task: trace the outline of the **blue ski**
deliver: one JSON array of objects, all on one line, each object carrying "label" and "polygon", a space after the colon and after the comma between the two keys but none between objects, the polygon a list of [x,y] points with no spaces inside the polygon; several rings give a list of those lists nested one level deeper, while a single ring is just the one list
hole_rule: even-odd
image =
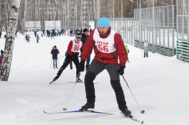
[{"label": "blue ski", "polygon": [[91,110],[76,110],[74,111],[70,111],[58,112],[54,112],[48,113],[50,112],[42,111],[46,114],[56,114],[69,113],[92,113],[101,114],[112,115],[114,114],[104,112],[100,112]]}]

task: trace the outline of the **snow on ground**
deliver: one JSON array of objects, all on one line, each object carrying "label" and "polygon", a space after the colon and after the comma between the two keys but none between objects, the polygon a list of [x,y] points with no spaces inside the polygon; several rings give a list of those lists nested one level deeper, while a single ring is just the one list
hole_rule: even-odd
[{"label": "snow on ground", "polygon": [[[60,52],[59,57],[64,56],[68,44],[71,39],[75,37],[68,37],[64,36],[60,37],[55,37],[55,40],[45,37],[40,37],[39,45],[37,44],[32,32],[30,43],[26,42],[21,34],[18,35],[15,42],[13,59],[9,81],[5,82],[0,81],[0,125],[90,125],[106,125],[124,125],[122,124],[133,125],[138,124],[131,120],[127,119],[120,115],[113,90],[111,87],[108,72],[104,71],[96,77],[95,81],[100,83],[95,85],[97,99],[96,100],[95,110],[98,111],[113,113],[113,115],[86,114],[84,113],[61,114],[49,115],[43,113],[43,111],[52,112],[62,111],[66,106],[73,88],[75,85],[75,89],[71,99],[68,105],[68,110],[76,110],[86,103],[84,85],[80,83],[80,84],[67,83],[70,81],[75,81],[76,73],[75,67],[72,71],[68,66],[57,81],[51,85],[49,83],[57,73],[58,69],[52,69],[50,52],[53,46],[56,45]],[[156,54],[149,53],[149,58],[143,58],[143,50],[134,47],[129,45],[130,52],[129,57],[130,63],[127,63],[124,76],[125,77],[141,108],[145,110],[146,114],[140,114],[140,110],[133,97],[122,78],[120,78],[125,95],[127,104],[133,115],[139,119],[144,121],[146,125],[188,125],[189,109],[188,107],[189,103],[189,81],[188,76],[189,64],[181,62],[174,57],[168,57],[155,53]],[[0,38],[0,49],[4,49],[4,39]],[[62,65],[64,58],[59,58],[59,65]],[[84,79],[85,72],[80,77]]]}]

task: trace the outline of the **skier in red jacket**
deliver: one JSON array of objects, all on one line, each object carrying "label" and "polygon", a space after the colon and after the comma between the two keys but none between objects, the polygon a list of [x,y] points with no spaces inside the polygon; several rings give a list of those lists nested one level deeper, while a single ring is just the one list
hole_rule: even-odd
[{"label": "skier in red jacket", "polygon": [[55,77],[51,83],[57,80],[60,76],[63,71],[68,65],[71,62],[69,61],[73,61],[76,66],[76,82],[82,82],[82,80],[78,77],[80,77],[79,62],[78,57],[80,49],[83,51],[83,46],[84,46],[82,42],[81,41],[81,36],[82,36],[81,32],[78,31],[76,35],[76,39],[70,41],[69,45],[68,46],[67,53],[69,54],[67,54],[63,64],[59,70],[56,77]]},{"label": "skier in red jacket", "polygon": [[[119,108],[123,114],[127,116],[131,114],[131,111],[129,111],[126,105],[126,103],[124,93],[121,86],[120,81],[119,75],[123,75],[124,74],[124,70],[127,59],[127,52],[124,46],[124,43],[121,37],[121,35],[112,30],[108,19],[104,17],[103,17],[99,19],[98,24],[98,29],[93,30],[87,40],[85,44],[84,50],[82,54],[80,65],[80,70],[83,71],[84,69],[84,65],[85,61],[89,56],[93,48],[94,48],[95,56],[92,62],[88,68],[87,72],[85,76],[85,86],[87,102],[84,106],[82,106],[81,110],[86,110],[90,108],[94,108],[95,106],[95,91],[93,82],[96,76],[105,69],[107,70],[110,76],[111,82],[111,84],[114,90]],[[118,56],[120,61],[118,65],[118,63]]]}]

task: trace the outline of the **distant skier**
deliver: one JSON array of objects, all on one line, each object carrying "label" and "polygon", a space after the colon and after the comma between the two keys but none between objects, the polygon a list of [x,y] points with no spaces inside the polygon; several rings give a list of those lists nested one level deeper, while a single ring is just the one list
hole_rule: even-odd
[{"label": "distant skier", "polygon": [[43,34],[45,37],[45,29],[43,29]]},{"label": "distant skier", "polygon": [[61,29],[59,29],[59,36],[61,36]]},{"label": "distant skier", "polygon": [[25,38],[27,42],[30,42],[30,36],[28,35],[26,35]]},{"label": "distant skier", "polygon": [[147,57],[148,57],[148,45],[147,41],[145,41],[144,46],[144,58]]},{"label": "distant skier", "polygon": [[0,39],[2,34],[1,30],[0,29]]},{"label": "distant skier", "polygon": [[65,34],[66,37],[66,30],[65,28],[63,33]]},{"label": "distant skier", "polygon": [[57,38],[58,36],[58,29],[56,29],[55,31],[56,33]]},{"label": "distant skier", "polygon": [[58,70],[57,63],[57,59],[59,52],[59,51],[55,45],[51,51],[53,62],[53,66],[54,70],[56,67]]},{"label": "distant skier", "polygon": [[[125,43],[125,47],[126,49],[128,55],[129,53],[130,52],[128,47]],[[127,54],[127,60],[129,64],[129,59]]]},{"label": "distant skier", "polygon": [[70,32],[70,36],[74,35],[73,34],[73,30],[71,28]]},{"label": "distant skier", "polygon": [[36,29],[34,32],[35,38],[37,34],[37,33]]},{"label": "distant skier", "polygon": [[[93,30],[87,40],[85,44],[84,50],[82,54],[80,65],[80,70],[83,71],[84,69],[84,63],[85,61],[89,56],[93,48],[94,48],[95,56],[87,71],[84,80],[85,78],[85,89],[86,93],[87,103],[81,107],[81,110],[86,110],[90,108],[94,108],[95,106],[95,97],[96,99],[95,92],[94,84],[93,82],[97,75],[103,71],[105,68],[108,72],[110,77],[110,81],[116,96],[118,106],[122,113],[127,116],[131,114],[131,111],[129,111],[126,105],[125,97],[120,83],[120,79],[119,75],[123,75],[124,74],[124,70],[127,59],[127,52],[124,46],[124,43],[121,37],[121,35],[112,30],[111,31],[110,23],[108,19],[108,18],[103,17],[99,19],[98,24],[98,29]],[[119,60],[119,65],[118,62],[118,58]]]},{"label": "distant skier", "polygon": [[61,29],[61,34],[63,37],[64,33],[64,29]]},{"label": "distant skier", "polygon": [[48,38],[50,34],[49,30],[46,30],[47,34],[47,36]]},{"label": "distant skier", "polygon": [[39,43],[39,39],[40,39],[38,34],[37,33],[36,39],[37,43]]},{"label": "distant skier", "polygon": [[51,32],[51,41],[53,37],[55,39],[54,37],[55,33],[53,29]]},{"label": "distant skier", "polygon": [[76,82],[82,82],[82,80],[78,77],[80,77],[79,66],[79,62],[78,57],[80,49],[83,51],[83,47],[84,47],[82,42],[81,41],[81,34],[82,36],[81,32],[77,32],[76,37],[76,39],[70,41],[70,42],[67,49],[68,54],[67,55],[65,59],[63,64],[59,70],[56,77],[54,78],[52,82],[56,81],[60,76],[63,71],[68,65],[71,62],[69,61],[73,61],[76,67]]}]

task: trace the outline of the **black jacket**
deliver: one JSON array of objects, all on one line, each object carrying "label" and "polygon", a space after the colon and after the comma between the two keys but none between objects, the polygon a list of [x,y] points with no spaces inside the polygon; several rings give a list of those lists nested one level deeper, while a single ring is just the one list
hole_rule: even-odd
[{"label": "black jacket", "polygon": [[59,50],[57,49],[52,49],[51,53],[52,55],[52,59],[57,59],[57,55],[59,54]]},{"label": "black jacket", "polygon": [[85,46],[85,43],[88,37],[88,35],[82,34],[81,40]]},{"label": "black jacket", "polygon": [[73,30],[70,30],[70,34],[74,33],[73,32]]}]

